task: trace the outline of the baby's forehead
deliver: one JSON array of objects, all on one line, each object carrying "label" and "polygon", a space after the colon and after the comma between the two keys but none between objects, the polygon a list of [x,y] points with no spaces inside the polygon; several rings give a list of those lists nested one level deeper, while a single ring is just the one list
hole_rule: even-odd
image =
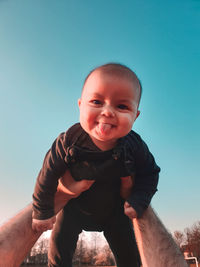
[{"label": "baby's forehead", "polygon": [[[130,82],[131,86],[131,89],[137,92],[140,92],[140,87],[138,81],[138,79],[132,76],[125,72],[117,71],[113,72],[109,72],[100,70],[95,70],[96,74],[98,75],[99,81],[103,83],[106,79],[109,79],[112,83],[112,79],[113,81],[117,81],[116,80],[120,82],[121,81]],[[94,80],[95,78],[95,72],[94,74]],[[92,73],[91,75],[93,75]]]},{"label": "baby's forehead", "polygon": [[92,73],[90,75],[88,78],[89,79],[98,79],[99,82],[103,82],[108,79],[111,81],[113,80],[114,81],[116,80],[127,81],[133,84],[134,88],[136,84],[136,78],[135,80],[132,76],[122,72],[118,71],[107,71],[103,70],[99,69],[101,70],[96,70]]},{"label": "baby's forehead", "polygon": [[[123,94],[123,90],[125,95],[129,94],[129,97],[138,95],[138,100],[140,95],[140,90],[133,79],[131,77],[124,75],[119,75],[116,73],[110,73],[98,70],[93,73],[92,72],[89,78],[88,76],[88,84],[86,81],[86,86],[88,90],[89,88],[90,93],[100,96],[100,91],[102,95],[106,93],[106,91],[104,92],[100,89],[105,88],[108,90],[112,88],[112,90],[116,90],[118,93],[116,94],[120,94],[121,98]],[[117,88],[121,88],[119,93],[117,89]],[[126,89],[124,92],[123,87],[124,85]],[[98,84],[99,86],[92,86]],[[127,87],[129,91],[130,90],[128,94]],[[133,95],[132,94],[131,92],[133,92]]]}]

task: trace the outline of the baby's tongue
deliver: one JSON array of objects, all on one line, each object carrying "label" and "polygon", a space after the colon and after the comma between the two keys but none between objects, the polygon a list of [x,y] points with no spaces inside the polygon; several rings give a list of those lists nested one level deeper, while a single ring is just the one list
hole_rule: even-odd
[{"label": "baby's tongue", "polygon": [[99,123],[99,129],[102,134],[104,134],[108,133],[111,128],[111,125],[106,123]]}]

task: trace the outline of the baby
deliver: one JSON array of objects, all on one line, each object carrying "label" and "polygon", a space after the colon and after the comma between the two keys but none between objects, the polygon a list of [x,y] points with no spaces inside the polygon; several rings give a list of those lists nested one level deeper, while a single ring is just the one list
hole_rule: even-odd
[{"label": "baby", "polygon": [[[72,260],[79,234],[82,230],[95,231],[103,231],[116,260],[117,266],[123,267],[132,266],[139,266],[138,254],[132,226],[129,219],[124,213],[124,207],[127,215],[132,218],[140,217],[149,204],[157,188],[159,168],[148,148],[139,135],[131,130],[134,123],[140,113],[138,109],[142,90],[141,84],[135,73],[125,65],[110,63],[92,70],[86,78],[84,83],[81,97],[78,101],[80,112],[80,122],[74,125],[65,133],[60,134],[47,153],[41,170],[38,177],[33,196],[33,218],[32,225],[34,230],[41,231],[52,228],[57,210],[56,199],[64,198],[63,203],[60,208],[64,207],[58,216],[51,238],[49,256],[49,266],[72,266]],[[67,189],[70,179],[75,188],[82,188],[78,194],[68,202],[69,196]]]}]

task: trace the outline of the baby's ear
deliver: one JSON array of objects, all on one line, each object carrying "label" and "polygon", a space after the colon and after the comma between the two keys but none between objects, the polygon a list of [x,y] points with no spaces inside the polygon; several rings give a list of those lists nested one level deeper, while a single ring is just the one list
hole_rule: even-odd
[{"label": "baby's ear", "polygon": [[136,117],[137,119],[140,114],[140,111],[138,109]]},{"label": "baby's ear", "polygon": [[79,98],[78,101],[78,105],[80,108],[81,102],[81,98]]}]

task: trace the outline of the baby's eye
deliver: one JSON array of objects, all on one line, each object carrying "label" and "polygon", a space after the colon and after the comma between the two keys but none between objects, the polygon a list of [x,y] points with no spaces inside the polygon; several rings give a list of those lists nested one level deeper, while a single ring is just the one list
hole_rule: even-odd
[{"label": "baby's eye", "polygon": [[95,105],[100,105],[101,103],[101,101],[96,99],[95,99],[90,102]]},{"label": "baby's eye", "polygon": [[120,104],[117,106],[118,108],[123,110],[128,109],[128,106],[124,104]]}]

